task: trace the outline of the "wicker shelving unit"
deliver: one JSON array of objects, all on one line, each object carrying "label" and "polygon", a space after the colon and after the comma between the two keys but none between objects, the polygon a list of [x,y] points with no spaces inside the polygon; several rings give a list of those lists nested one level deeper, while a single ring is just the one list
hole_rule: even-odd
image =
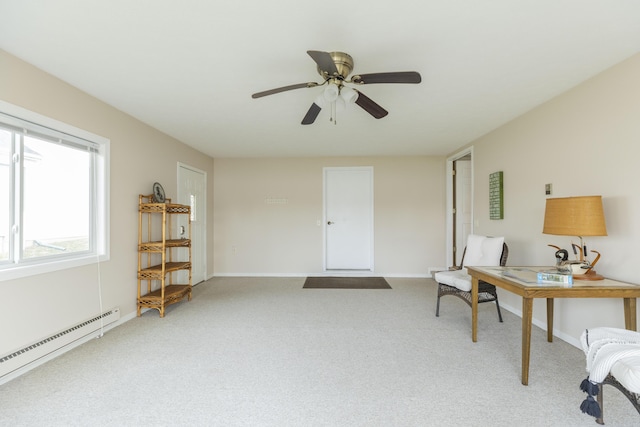
[{"label": "wicker shelving unit", "polygon": [[[137,316],[141,315],[142,308],[153,308],[159,311],[160,317],[164,317],[166,306],[179,302],[186,296],[190,301],[192,296],[191,257],[191,231],[190,206],[171,203],[171,199],[166,199],[164,203],[157,203],[152,195],[139,195],[138,273]],[[178,230],[174,228],[172,218],[177,215],[186,215],[187,230],[183,230],[188,237],[175,238],[178,234]],[[188,281],[181,283],[176,283],[176,275],[181,271],[187,272],[181,276],[188,276]]]}]

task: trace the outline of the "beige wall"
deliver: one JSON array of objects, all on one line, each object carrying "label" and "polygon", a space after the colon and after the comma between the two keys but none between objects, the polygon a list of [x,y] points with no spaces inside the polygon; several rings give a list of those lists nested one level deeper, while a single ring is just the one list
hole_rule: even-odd
[{"label": "beige wall", "polygon": [[[572,238],[542,234],[545,199],[545,184],[553,183],[553,197],[588,195],[602,195],[609,236],[586,238],[587,246],[603,254],[595,270],[608,277],[640,284],[640,192],[637,187],[640,180],[640,77],[640,54],[629,59],[474,142],[475,215],[477,222],[476,233],[506,236],[510,248],[509,265],[548,265],[554,263],[554,250],[545,245],[554,244],[568,249]],[[595,299],[591,300],[557,300],[555,325],[560,333],[576,339],[585,328],[599,326],[624,327],[621,300]],[[488,176],[494,171],[504,171],[505,217],[501,221],[489,220],[488,191]],[[520,313],[521,299],[503,291],[500,300]],[[541,324],[546,324],[543,300],[534,302],[535,318]]]},{"label": "beige wall", "polygon": [[[167,197],[175,198],[177,189],[177,162],[182,162],[208,172],[208,201],[213,200],[213,160],[65,83],[0,50],[0,99],[7,102],[110,139],[111,147],[110,189],[111,193],[110,228],[111,258],[100,266],[100,280],[102,288],[104,308],[120,307],[123,317],[135,312],[137,256],[137,203],[139,194],[150,194],[153,182],[157,181],[163,184]],[[22,279],[0,282],[0,348],[0,355],[95,315],[98,311],[98,269],[94,266],[86,266]],[[212,247],[213,234],[211,226],[207,236],[208,246]],[[208,272],[213,271],[213,256],[209,253]],[[212,209],[207,222],[212,225]]]},{"label": "beige wall", "polygon": [[[350,166],[374,166],[374,263],[376,274],[403,276],[426,276],[429,267],[443,265],[444,219],[444,157],[374,157],[360,158],[215,159],[214,224],[216,235],[214,250],[215,275],[298,275],[323,273],[323,229],[316,223],[323,219],[323,167]],[[288,204],[266,204],[266,198],[288,199]]]},{"label": "beige wall", "polygon": [[[208,273],[219,275],[291,275],[320,273],[322,268],[322,229],[315,223],[322,218],[322,168],[330,166],[374,166],[375,189],[375,268],[377,274],[418,276],[426,274],[429,267],[444,266],[444,157],[277,159],[211,159],[16,58],[0,50],[0,99],[111,139],[111,260],[99,266],[105,308],[119,306],[125,316],[135,311],[137,216],[136,206],[138,193],[148,193],[154,180],[162,183],[169,197],[176,195],[176,163],[180,161],[208,172]],[[570,239],[541,235],[545,183],[553,183],[554,196],[603,194],[609,237],[589,238],[588,245],[603,253],[597,270],[610,277],[640,283],[637,246],[640,241],[640,194],[636,188],[640,173],[637,163],[640,137],[640,54],[474,142],[475,216],[477,233],[506,236],[511,247],[509,264],[548,264],[554,260],[548,242],[567,246]],[[98,270],[95,265],[0,283],[0,345],[0,355],[97,313]],[[586,326],[623,326],[621,301],[599,300],[557,301],[556,306],[556,327],[563,338],[574,341]],[[505,220],[488,220],[488,174],[500,170],[505,172]],[[518,312],[520,299],[502,291],[502,304]],[[544,323],[543,303],[535,302],[535,321]],[[263,201],[268,197],[289,199],[287,205],[268,205]]]}]

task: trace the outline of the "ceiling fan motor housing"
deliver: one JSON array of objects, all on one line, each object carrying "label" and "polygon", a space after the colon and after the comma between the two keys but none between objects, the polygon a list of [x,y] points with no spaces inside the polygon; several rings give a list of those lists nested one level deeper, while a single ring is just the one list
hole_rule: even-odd
[{"label": "ceiling fan motor housing", "polygon": [[[342,52],[329,52],[330,55],[338,71],[338,77],[343,80],[351,73],[354,67],[354,63],[353,59],[349,54]],[[325,75],[332,77],[330,73],[326,70],[322,70],[319,66],[318,68],[318,72],[321,76],[325,77]]]}]

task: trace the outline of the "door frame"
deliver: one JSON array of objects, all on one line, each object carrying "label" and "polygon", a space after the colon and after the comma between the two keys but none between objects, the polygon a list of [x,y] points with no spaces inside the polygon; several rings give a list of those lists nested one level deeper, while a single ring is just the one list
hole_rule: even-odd
[{"label": "door frame", "polygon": [[[342,273],[350,273],[361,274],[374,272],[374,247],[375,243],[374,238],[374,170],[373,166],[354,166],[352,167],[323,167],[323,211],[322,215],[323,245],[323,271],[329,273],[339,271]],[[340,270],[327,268],[327,216],[327,173],[331,171],[344,171],[346,170],[361,171],[365,170],[369,172],[370,186],[371,194],[369,211],[371,216],[369,233],[371,242],[369,255],[370,259],[369,265],[369,269]]]},{"label": "door frame", "polygon": [[454,173],[453,173],[455,161],[469,155],[471,156],[470,164],[471,172],[471,232],[473,233],[475,224],[474,213],[474,162],[473,147],[469,147],[447,158],[446,167],[446,243],[445,247],[446,259],[446,265],[450,266],[454,265],[454,256],[453,252],[455,231],[454,230],[455,225],[454,220]]},{"label": "door frame", "polygon": [[[181,196],[184,196],[179,192],[181,191],[182,169],[188,169],[203,176],[204,183],[203,200],[204,205],[203,210],[204,211],[202,220],[203,234],[202,256],[203,266],[203,281],[209,280],[207,268],[207,228],[207,212],[208,208],[207,197],[207,172],[203,170],[194,167],[182,162],[177,162],[177,180],[178,200],[181,200]],[[195,246],[192,243],[192,252]],[[192,259],[193,257],[193,251],[192,253]]]}]

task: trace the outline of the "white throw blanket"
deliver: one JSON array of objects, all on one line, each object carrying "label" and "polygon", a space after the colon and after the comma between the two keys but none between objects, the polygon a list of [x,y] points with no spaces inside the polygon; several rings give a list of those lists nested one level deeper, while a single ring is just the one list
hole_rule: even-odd
[{"label": "white throw blanket", "polygon": [[[629,357],[640,357],[640,333],[628,330],[613,328],[602,327],[584,331],[581,337],[582,348],[586,355],[586,369],[589,374],[589,379],[592,383],[597,384],[602,382],[610,372],[613,365],[621,359]],[[628,390],[636,393],[640,392],[640,383],[633,389]]]},{"label": "white throw blanket", "polygon": [[599,393],[599,386],[613,369],[617,381],[621,383],[626,389],[633,393],[640,393],[640,375],[637,371],[638,361],[640,357],[640,333],[623,329],[602,327],[589,330],[585,330],[581,336],[581,344],[586,357],[586,369],[589,374],[588,378],[583,381],[579,388],[588,394],[580,408],[584,412],[597,418],[601,418],[601,409],[593,397]]}]

